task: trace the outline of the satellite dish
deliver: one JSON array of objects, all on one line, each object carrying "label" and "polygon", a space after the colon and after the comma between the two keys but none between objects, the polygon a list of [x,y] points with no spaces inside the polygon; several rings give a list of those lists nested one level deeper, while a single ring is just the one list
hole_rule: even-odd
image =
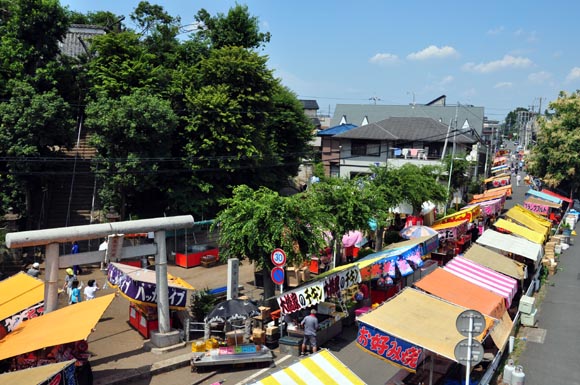
[{"label": "satellite dish", "polygon": [[465,159],[467,159],[465,160],[469,162],[473,161],[473,157],[471,155],[467,155]]}]

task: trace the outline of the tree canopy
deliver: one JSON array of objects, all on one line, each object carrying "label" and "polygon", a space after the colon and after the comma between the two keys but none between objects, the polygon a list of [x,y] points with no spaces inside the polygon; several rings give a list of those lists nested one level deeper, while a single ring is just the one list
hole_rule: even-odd
[{"label": "tree canopy", "polygon": [[559,188],[576,195],[580,186],[580,159],[578,155],[580,151],[580,91],[569,93],[561,92],[557,99],[549,104],[549,109],[553,111],[549,118],[543,117],[539,119],[539,130],[537,136],[537,144],[532,148],[531,155],[527,164],[528,172],[533,175],[541,178],[544,183],[553,188]]}]

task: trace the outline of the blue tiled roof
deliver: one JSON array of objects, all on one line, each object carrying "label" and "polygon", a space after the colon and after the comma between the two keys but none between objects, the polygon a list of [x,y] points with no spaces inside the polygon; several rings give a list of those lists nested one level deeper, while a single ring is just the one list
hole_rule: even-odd
[{"label": "blue tiled roof", "polygon": [[318,132],[316,136],[332,136],[346,132],[358,126],[351,124],[344,124],[342,125],[335,126]]}]

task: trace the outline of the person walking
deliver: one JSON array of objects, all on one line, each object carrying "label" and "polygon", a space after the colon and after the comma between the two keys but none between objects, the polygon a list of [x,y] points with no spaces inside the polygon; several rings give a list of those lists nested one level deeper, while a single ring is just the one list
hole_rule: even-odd
[{"label": "person walking", "polygon": [[301,348],[301,355],[307,355],[306,348],[307,345],[310,345],[312,349],[312,353],[315,353],[317,350],[317,346],[316,335],[318,327],[318,320],[316,314],[316,310],[312,309],[309,315],[305,317],[301,322],[301,324],[304,330],[304,337],[303,342]]},{"label": "person walking", "polygon": [[521,178],[521,174],[517,174],[516,179],[516,185],[519,186],[520,186]]},{"label": "person walking", "polygon": [[69,298],[69,304],[74,304],[78,303],[82,301],[81,293],[78,280],[72,282],[72,285]]},{"label": "person walking", "polygon": [[[71,254],[78,254],[79,252],[79,246],[77,241],[74,241],[71,250]],[[83,272],[82,271],[79,265],[73,265],[73,271],[75,275],[79,275]]]},{"label": "person walking", "polygon": [[92,279],[88,281],[87,285],[84,289],[84,294],[85,300],[90,300],[95,298],[96,291],[100,289],[95,280]]},{"label": "person walking", "polygon": [[70,297],[70,295],[72,288],[73,282],[78,282],[78,279],[74,272],[72,268],[67,268],[66,271],[65,282],[62,290],[66,290],[68,296]]},{"label": "person walking", "polygon": [[38,262],[34,262],[32,266],[32,267],[27,270],[27,274],[35,278],[38,278],[40,274],[40,266]]}]

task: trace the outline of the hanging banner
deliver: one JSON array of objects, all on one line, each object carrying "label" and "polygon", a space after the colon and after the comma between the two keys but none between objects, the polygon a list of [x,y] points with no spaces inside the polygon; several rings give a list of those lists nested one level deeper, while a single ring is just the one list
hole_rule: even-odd
[{"label": "hanging banner", "polygon": [[453,214],[451,214],[443,218],[438,221],[436,221],[434,225],[439,225],[452,222],[457,222],[467,220],[468,222],[472,222],[481,214],[481,209],[478,204],[465,209],[463,209]]},{"label": "hanging banner", "polygon": [[361,282],[361,278],[360,271],[358,266],[353,266],[349,268],[327,277],[323,281],[324,293],[325,299],[334,296],[340,296],[340,291],[348,288],[356,284]]},{"label": "hanging banner", "polygon": [[[157,294],[154,271],[139,269],[126,265],[115,263],[109,263],[107,275],[108,282],[130,300],[146,305],[157,305]],[[187,288],[183,287],[177,287],[168,284],[169,306],[172,308],[185,308],[187,305]]]},{"label": "hanging banner", "polygon": [[278,304],[283,314],[288,314],[311,307],[321,302],[324,302],[324,286],[322,282],[315,282],[315,283],[307,286],[298,288],[288,292],[286,292],[277,298]]},{"label": "hanging banner", "polygon": [[440,241],[455,240],[459,239],[461,236],[467,232],[467,225],[468,221],[464,219],[464,221],[456,223],[452,222],[450,223],[440,224],[432,226],[432,228],[438,231]]},{"label": "hanging banner", "polygon": [[34,305],[0,321],[0,339],[15,329],[18,325],[24,321],[40,316],[44,314],[44,300]]},{"label": "hanging banner", "polygon": [[402,339],[399,339],[385,332],[374,327],[359,321],[359,329],[357,337],[357,344],[362,348],[375,355],[409,371],[415,372],[419,363],[422,359],[423,349]]},{"label": "hanging banner", "polygon": [[543,215],[544,216],[548,216],[550,209],[550,207],[527,201],[524,201],[524,208],[529,210],[537,214]]}]

